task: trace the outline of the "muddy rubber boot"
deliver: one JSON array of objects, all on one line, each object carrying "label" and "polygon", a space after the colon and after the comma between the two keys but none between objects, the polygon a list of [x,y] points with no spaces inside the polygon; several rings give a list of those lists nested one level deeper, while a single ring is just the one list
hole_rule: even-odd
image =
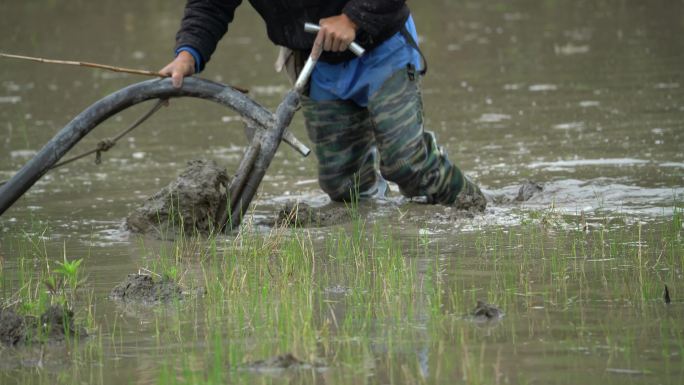
[{"label": "muddy rubber boot", "polygon": [[[454,207],[460,210],[465,210],[481,212],[484,211],[487,205],[487,201],[486,197],[477,184],[476,184],[466,176],[462,174],[463,180],[461,190],[457,195],[455,199],[451,204]],[[448,161],[448,157],[442,146],[437,146],[435,135],[430,131],[424,131],[424,140],[428,148],[428,153],[437,153]]]},{"label": "muddy rubber boot", "polygon": [[333,201],[352,201],[356,195],[360,198],[377,197],[387,191],[386,183],[378,171],[378,154],[373,133],[372,123],[367,110],[349,101],[315,101],[303,96],[301,101],[308,135],[314,146],[314,152],[318,160],[319,185],[330,197]]},{"label": "muddy rubber boot", "polygon": [[417,77],[410,75],[405,69],[394,73],[370,99],[368,109],[374,124],[375,138],[381,158],[380,169],[383,177],[399,185],[401,193],[407,197],[425,197],[428,203],[436,203],[454,206],[461,209],[482,211],[487,203],[478,187],[470,181],[455,164],[451,163],[445,153],[437,145],[434,134],[423,129],[422,103]]}]

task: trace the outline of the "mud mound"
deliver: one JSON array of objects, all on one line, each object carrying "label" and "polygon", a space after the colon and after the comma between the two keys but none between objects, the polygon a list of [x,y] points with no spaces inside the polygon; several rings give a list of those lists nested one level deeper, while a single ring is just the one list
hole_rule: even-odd
[{"label": "mud mound", "polygon": [[254,371],[267,371],[290,370],[312,369],[325,367],[323,363],[319,362],[308,363],[300,360],[291,353],[286,353],[286,354],[275,356],[265,360],[254,361],[245,365],[246,369]]},{"label": "mud mound", "polygon": [[75,335],[85,335],[86,331],[82,328],[75,329],[75,326],[73,322],[74,314],[71,310],[58,306],[51,306],[40,316],[40,325],[47,334],[50,340],[63,340],[66,336]]},{"label": "mud mound", "polygon": [[13,346],[21,343],[34,342],[55,342],[62,341],[67,337],[72,337],[74,336],[83,337],[87,336],[87,332],[83,328],[75,326],[73,320],[74,315],[72,311],[59,306],[53,305],[46,310],[38,319],[31,316],[23,316],[19,315],[12,309],[0,309],[0,342],[4,344]]},{"label": "mud mound", "polygon": [[126,279],[111,290],[109,297],[112,299],[128,302],[133,302],[147,304],[167,303],[171,301],[182,297],[182,290],[180,286],[174,282],[167,279],[163,279],[158,281],[153,280],[151,276],[140,274],[129,274]]},{"label": "mud mound", "polygon": [[328,205],[321,207],[313,207],[303,203],[287,203],[277,214],[276,225],[292,226],[299,227],[320,227],[333,226],[345,222],[349,222],[352,218],[348,208],[335,204]]},{"label": "mud mound", "polygon": [[205,234],[212,232],[220,214],[226,204],[229,179],[226,169],[218,166],[215,161],[201,160],[193,160],[188,163],[187,168],[171,183],[149,198],[126,218],[125,224],[127,229],[135,233],[164,235],[169,234],[169,230],[182,230],[187,234],[193,234],[197,232]]},{"label": "mud mound", "polygon": [[27,332],[26,321],[24,317],[20,316],[10,309],[0,309],[0,342],[1,342],[7,345],[15,345],[26,339]]},{"label": "mud mound", "polygon": [[528,180],[522,184],[514,201],[522,202],[530,200],[534,195],[539,193],[543,191],[543,185],[539,183],[532,181]]}]

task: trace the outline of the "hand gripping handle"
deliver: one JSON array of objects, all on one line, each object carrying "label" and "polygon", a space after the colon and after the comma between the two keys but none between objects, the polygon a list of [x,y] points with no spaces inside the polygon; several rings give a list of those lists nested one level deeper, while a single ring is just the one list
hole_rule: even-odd
[{"label": "hand gripping handle", "polygon": [[[349,50],[359,57],[361,56],[365,53],[365,49],[355,42],[353,42],[348,46]],[[318,25],[311,23],[305,23],[305,31],[311,33],[317,33],[320,31],[321,27]]]},{"label": "hand gripping handle", "polygon": [[[310,55],[300,73],[295,83],[295,90],[300,93],[303,91],[306,85],[318,59],[318,58],[313,55]],[[355,54],[360,57],[365,53],[365,49],[358,44],[359,43],[352,42],[348,48]],[[312,23],[305,23],[305,31],[311,33],[318,33],[320,30],[320,26]]]}]

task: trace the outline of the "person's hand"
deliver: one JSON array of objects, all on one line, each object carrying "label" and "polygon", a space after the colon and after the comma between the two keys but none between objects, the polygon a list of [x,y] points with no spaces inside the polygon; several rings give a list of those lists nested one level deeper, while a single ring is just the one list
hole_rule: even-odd
[{"label": "person's hand", "polygon": [[317,35],[314,45],[314,50],[321,50],[326,51],[341,52],[347,50],[350,44],[355,40],[356,36],[357,25],[344,14],[319,20],[320,30]]},{"label": "person's hand", "polygon": [[165,76],[170,76],[172,79],[172,83],[174,87],[179,88],[181,87],[185,76],[189,76],[195,74],[195,61],[193,57],[189,52],[181,51],[174,60],[159,71],[160,75]]}]

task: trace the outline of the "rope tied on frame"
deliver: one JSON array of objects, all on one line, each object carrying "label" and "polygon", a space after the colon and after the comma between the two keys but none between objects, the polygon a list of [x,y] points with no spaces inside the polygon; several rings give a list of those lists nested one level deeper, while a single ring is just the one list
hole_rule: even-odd
[{"label": "rope tied on frame", "polygon": [[112,148],[117,144],[114,140],[108,138],[98,142],[96,149],[96,153],[95,164],[97,165],[101,164],[101,153],[107,151]]}]

